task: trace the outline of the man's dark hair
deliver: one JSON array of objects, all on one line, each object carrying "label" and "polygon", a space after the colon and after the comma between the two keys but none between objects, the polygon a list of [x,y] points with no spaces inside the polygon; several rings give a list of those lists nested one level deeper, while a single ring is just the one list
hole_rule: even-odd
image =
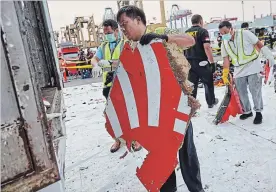
[{"label": "man's dark hair", "polygon": [[232,28],[232,24],[228,21],[222,21],[219,25],[219,29],[224,28],[222,27]]},{"label": "man's dark hair", "polygon": [[104,21],[103,24],[104,27],[108,27],[109,26],[114,30],[118,29],[118,24],[115,20],[109,19],[108,19]]},{"label": "man's dark hair", "polygon": [[140,18],[140,19],[145,26],[146,24],[146,18],[145,14],[143,10],[135,6],[131,5],[127,6],[125,6],[120,9],[117,14],[117,21],[119,22],[120,17],[125,13],[127,17],[132,18],[130,19],[135,19]]},{"label": "man's dark hair", "polygon": [[250,25],[246,22],[244,22],[243,24],[242,22],[241,28],[243,29],[244,28],[248,28],[249,26]]},{"label": "man's dark hair", "polygon": [[198,14],[196,14],[192,16],[191,20],[192,24],[199,24],[201,20],[202,21],[203,20],[202,16]]}]

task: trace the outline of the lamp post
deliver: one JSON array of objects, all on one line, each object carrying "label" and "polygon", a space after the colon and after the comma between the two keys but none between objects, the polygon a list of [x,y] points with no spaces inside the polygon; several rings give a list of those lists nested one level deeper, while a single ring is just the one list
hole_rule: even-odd
[{"label": "lamp post", "polygon": [[243,19],[243,23],[245,21],[244,18],[244,1],[241,1],[242,5],[242,9]]},{"label": "lamp post", "polygon": [[272,1],[270,0],[270,14],[272,17]]},{"label": "lamp post", "polygon": [[254,22],[256,18],[255,11],[255,6],[253,6],[253,18]]}]

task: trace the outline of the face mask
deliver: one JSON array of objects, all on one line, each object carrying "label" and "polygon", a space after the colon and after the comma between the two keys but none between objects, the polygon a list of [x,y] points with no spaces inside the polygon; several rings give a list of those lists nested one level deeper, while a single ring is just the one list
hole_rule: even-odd
[{"label": "face mask", "polygon": [[232,35],[231,34],[229,30],[229,33],[222,35],[222,40],[226,40],[227,41],[231,40]]},{"label": "face mask", "polygon": [[109,42],[113,42],[116,41],[115,35],[112,33],[113,34],[109,34],[105,35],[105,39]]}]

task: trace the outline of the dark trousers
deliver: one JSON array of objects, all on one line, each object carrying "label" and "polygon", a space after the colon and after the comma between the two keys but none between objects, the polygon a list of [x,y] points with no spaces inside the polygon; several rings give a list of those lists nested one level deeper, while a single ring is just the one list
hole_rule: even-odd
[{"label": "dark trousers", "polygon": [[222,42],[218,42],[218,45],[221,50],[221,46]]},{"label": "dark trousers", "polygon": [[269,42],[270,40],[270,48],[273,49],[273,44],[276,40],[275,38],[273,39],[274,38],[270,38]]},{"label": "dark trousers", "polygon": [[[200,171],[200,167],[194,142],[193,137],[193,128],[192,123],[190,123],[184,139],[184,143],[182,147],[179,151],[179,159],[181,172],[186,185],[190,192],[204,192],[201,181]],[[161,188],[159,192],[175,192],[177,189],[176,182],[176,178],[175,171],[173,171],[173,172],[168,179]]]},{"label": "dark trousers", "polygon": [[110,90],[111,87],[107,87],[103,88],[103,94],[106,99],[107,99],[109,94]]},{"label": "dark trousers", "polygon": [[205,91],[205,95],[206,101],[208,105],[213,105],[215,101],[214,86],[213,78],[213,74],[211,70],[208,65],[201,67],[203,66],[199,66],[199,60],[189,60],[190,65],[191,63],[191,68],[189,72],[188,80],[194,84],[194,89],[192,95],[196,99],[199,80],[199,78],[204,85]]}]

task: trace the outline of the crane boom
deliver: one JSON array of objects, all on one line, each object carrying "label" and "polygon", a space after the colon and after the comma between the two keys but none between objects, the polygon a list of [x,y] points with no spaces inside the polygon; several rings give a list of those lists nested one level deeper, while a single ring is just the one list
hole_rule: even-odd
[{"label": "crane boom", "polygon": [[126,6],[130,5],[134,5],[134,6],[138,7],[143,10],[143,4],[142,0],[136,0],[132,1],[126,0],[117,0],[117,2],[118,10],[123,7]]},{"label": "crane boom", "polygon": [[160,0],[160,5],[161,19],[161,24],[166,25],[165,11],[164,0]]},{"label": "crane boom", "polygon": [[106,7],[105,10],[103,18],[103,22],[104,21],[108,19],[111,19],[116,20],[115,15],[111,7]]}]

